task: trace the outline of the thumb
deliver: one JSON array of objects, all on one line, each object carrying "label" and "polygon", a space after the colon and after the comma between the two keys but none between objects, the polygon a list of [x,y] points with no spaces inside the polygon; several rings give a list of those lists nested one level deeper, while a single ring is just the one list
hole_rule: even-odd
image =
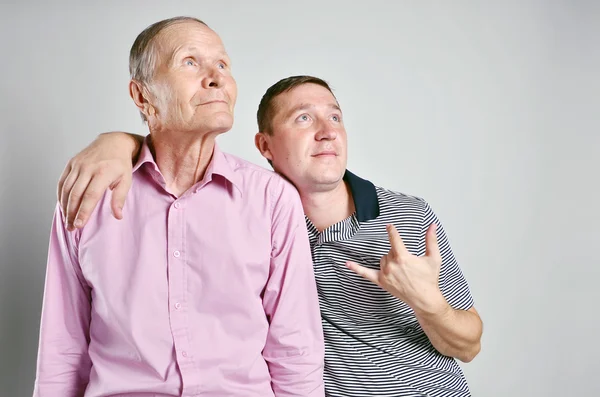
[{"label": "thumb", "polygon": [[367,268],[355,262],[351,261],[347,261],[346,266],[351,270],[368,280],[378,285],[379,285],[379,270]]},{"label": "thumb", "polygon": [[111,207],[112,211],[114,217],[119,220],[123,218],[123,211],[122,211],[128,193],[131,186],[131,177],[121,179],[112,189]]}]

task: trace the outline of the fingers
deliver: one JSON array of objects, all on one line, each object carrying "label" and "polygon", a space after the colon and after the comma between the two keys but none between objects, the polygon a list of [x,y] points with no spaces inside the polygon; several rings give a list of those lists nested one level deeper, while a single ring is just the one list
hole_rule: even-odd
[{"label": "fingers", "polygon": [[65,167],[59,179],[57,189],[57,201],[61,202],[61,197],[64,183],[67,178],[71,172],[72,168],[70,161]]},{"label": "fingers", "polygon": [[394,257],[399,257],[406,256],[410,255],[409,251],[408,251],[403,242],[403,241],[394,225],[388,224],[386,227],[386,229],[391,247],[390,251]]},{"label": "fingers", "polygon": [[385,276],[389,276],[392,270],[393,266],[390,266],[389,263],[388,259],[388,255],[383,255],[380,259],[380,270],[383,274]]},{"label": "fingers", "polygon": [[84,191],[79,189],[76,193],[74,188],[69,199],[69,216],[73,223],[74,228],[82,228],[87,222],[91,214],[109,186],[110,182],[109,178],[102,176],[94,176],[90,179],[81,175],[77,183],[81,183],[81,187],[89,181]]},{"label": "fingers", "polygon": [[78,225],[74,225],[75,218],[81,203],[82,198],[86,191],[90,183],[90,177],[81,173],[79,173],[67,197],[66,210],[64,214],[66,218],[67,230],[72,231],[75,227],[79,227]]},{"label": "fingers", "polygon": [[362,266],[355,262],[351,261],[347,261],[346,266],[351,270],[368,280],[378,285],[379,285],[379,270],[372,269]]},{"label": "fingers", "polygon": [[68,224],[67,219],[67,215],[68,203],[71,191],[74,185],[77,180],[79,173],[77,169],[71,169],[68,175],[65,179],[60,190],[60,195],[59,199],[65,224]]},{"label": "fingers", "polygon": [[122,210],[124,206],[127,194],[131,186],[132,180],[131,176],[132,175],[128,174],[120,180],[113,188],[111,203],[111,207],[113,216],[117,219],[122,219],[123,215]]},{"label": "fingers", "polygon": [[437,233],[436,235],[437,225],[433,222],[429,227],[426,233],[426,256],[430,257],[438,262],[441,262],[441,256],[437,239]]}]

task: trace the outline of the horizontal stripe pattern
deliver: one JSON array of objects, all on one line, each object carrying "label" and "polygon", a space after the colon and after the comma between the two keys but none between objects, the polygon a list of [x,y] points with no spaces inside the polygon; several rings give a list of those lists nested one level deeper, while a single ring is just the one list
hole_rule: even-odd
[{"label": "horizontal stripe pattern", "polygon": [[319,233],[307,217],[307,225],[312,252],[326,345],[325,364],[325,383],[327,396],[344,397],[375,396],[382,397],[466,397],[470,394],[464,375],[454,359],[440,354],[431,344],[410,307],[381,288],[346,268],[345,262],[350,260],[378,270],[380,257],[388,252],[390,247],[385,227],[389,222],[395,225],[409,251],[416,255],[425,255],[425,234],[429,225],[435,222],[442,261],[439,283],[442,294],[453,308],[467,310],[474,304],[466,281],[453,254],[442,225],[426,201],[420,198],[376,187],[380,216],[363,222],[357,220],[356,214]]}]

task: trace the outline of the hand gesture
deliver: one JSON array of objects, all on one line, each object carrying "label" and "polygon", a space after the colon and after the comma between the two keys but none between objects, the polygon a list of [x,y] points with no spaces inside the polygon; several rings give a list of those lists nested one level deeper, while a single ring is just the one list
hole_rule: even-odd
[{"label": "hand gesture", "polygon": [[347,262],[347,266],[361,276],[375,283],[396,297],[402,300],[414,310],[430,312],[440,309],[447,304],[439,289],[439,277],[442,260],[436,236],[436,224],[434,223],[428,229],[426,235],[426,254],[420,257],[414,255],[409,252],[395,227],[391,224],[386,227],[391,248],[387,254],[381,257],[379,270],[367,268],[351,261]]}]

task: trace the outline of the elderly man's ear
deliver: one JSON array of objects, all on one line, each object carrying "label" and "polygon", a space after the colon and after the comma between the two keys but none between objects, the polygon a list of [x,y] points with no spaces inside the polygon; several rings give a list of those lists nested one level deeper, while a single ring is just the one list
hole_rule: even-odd
[{"label": "elderly man's ear", "polygon": [[150,94],[148,90],[145,85],[135,80],[131,80],[129,86],[130,95],[138,109],[144,114],[146,118],[150,117],[155,115],[156,111],[153,105],[149,102]]}]

